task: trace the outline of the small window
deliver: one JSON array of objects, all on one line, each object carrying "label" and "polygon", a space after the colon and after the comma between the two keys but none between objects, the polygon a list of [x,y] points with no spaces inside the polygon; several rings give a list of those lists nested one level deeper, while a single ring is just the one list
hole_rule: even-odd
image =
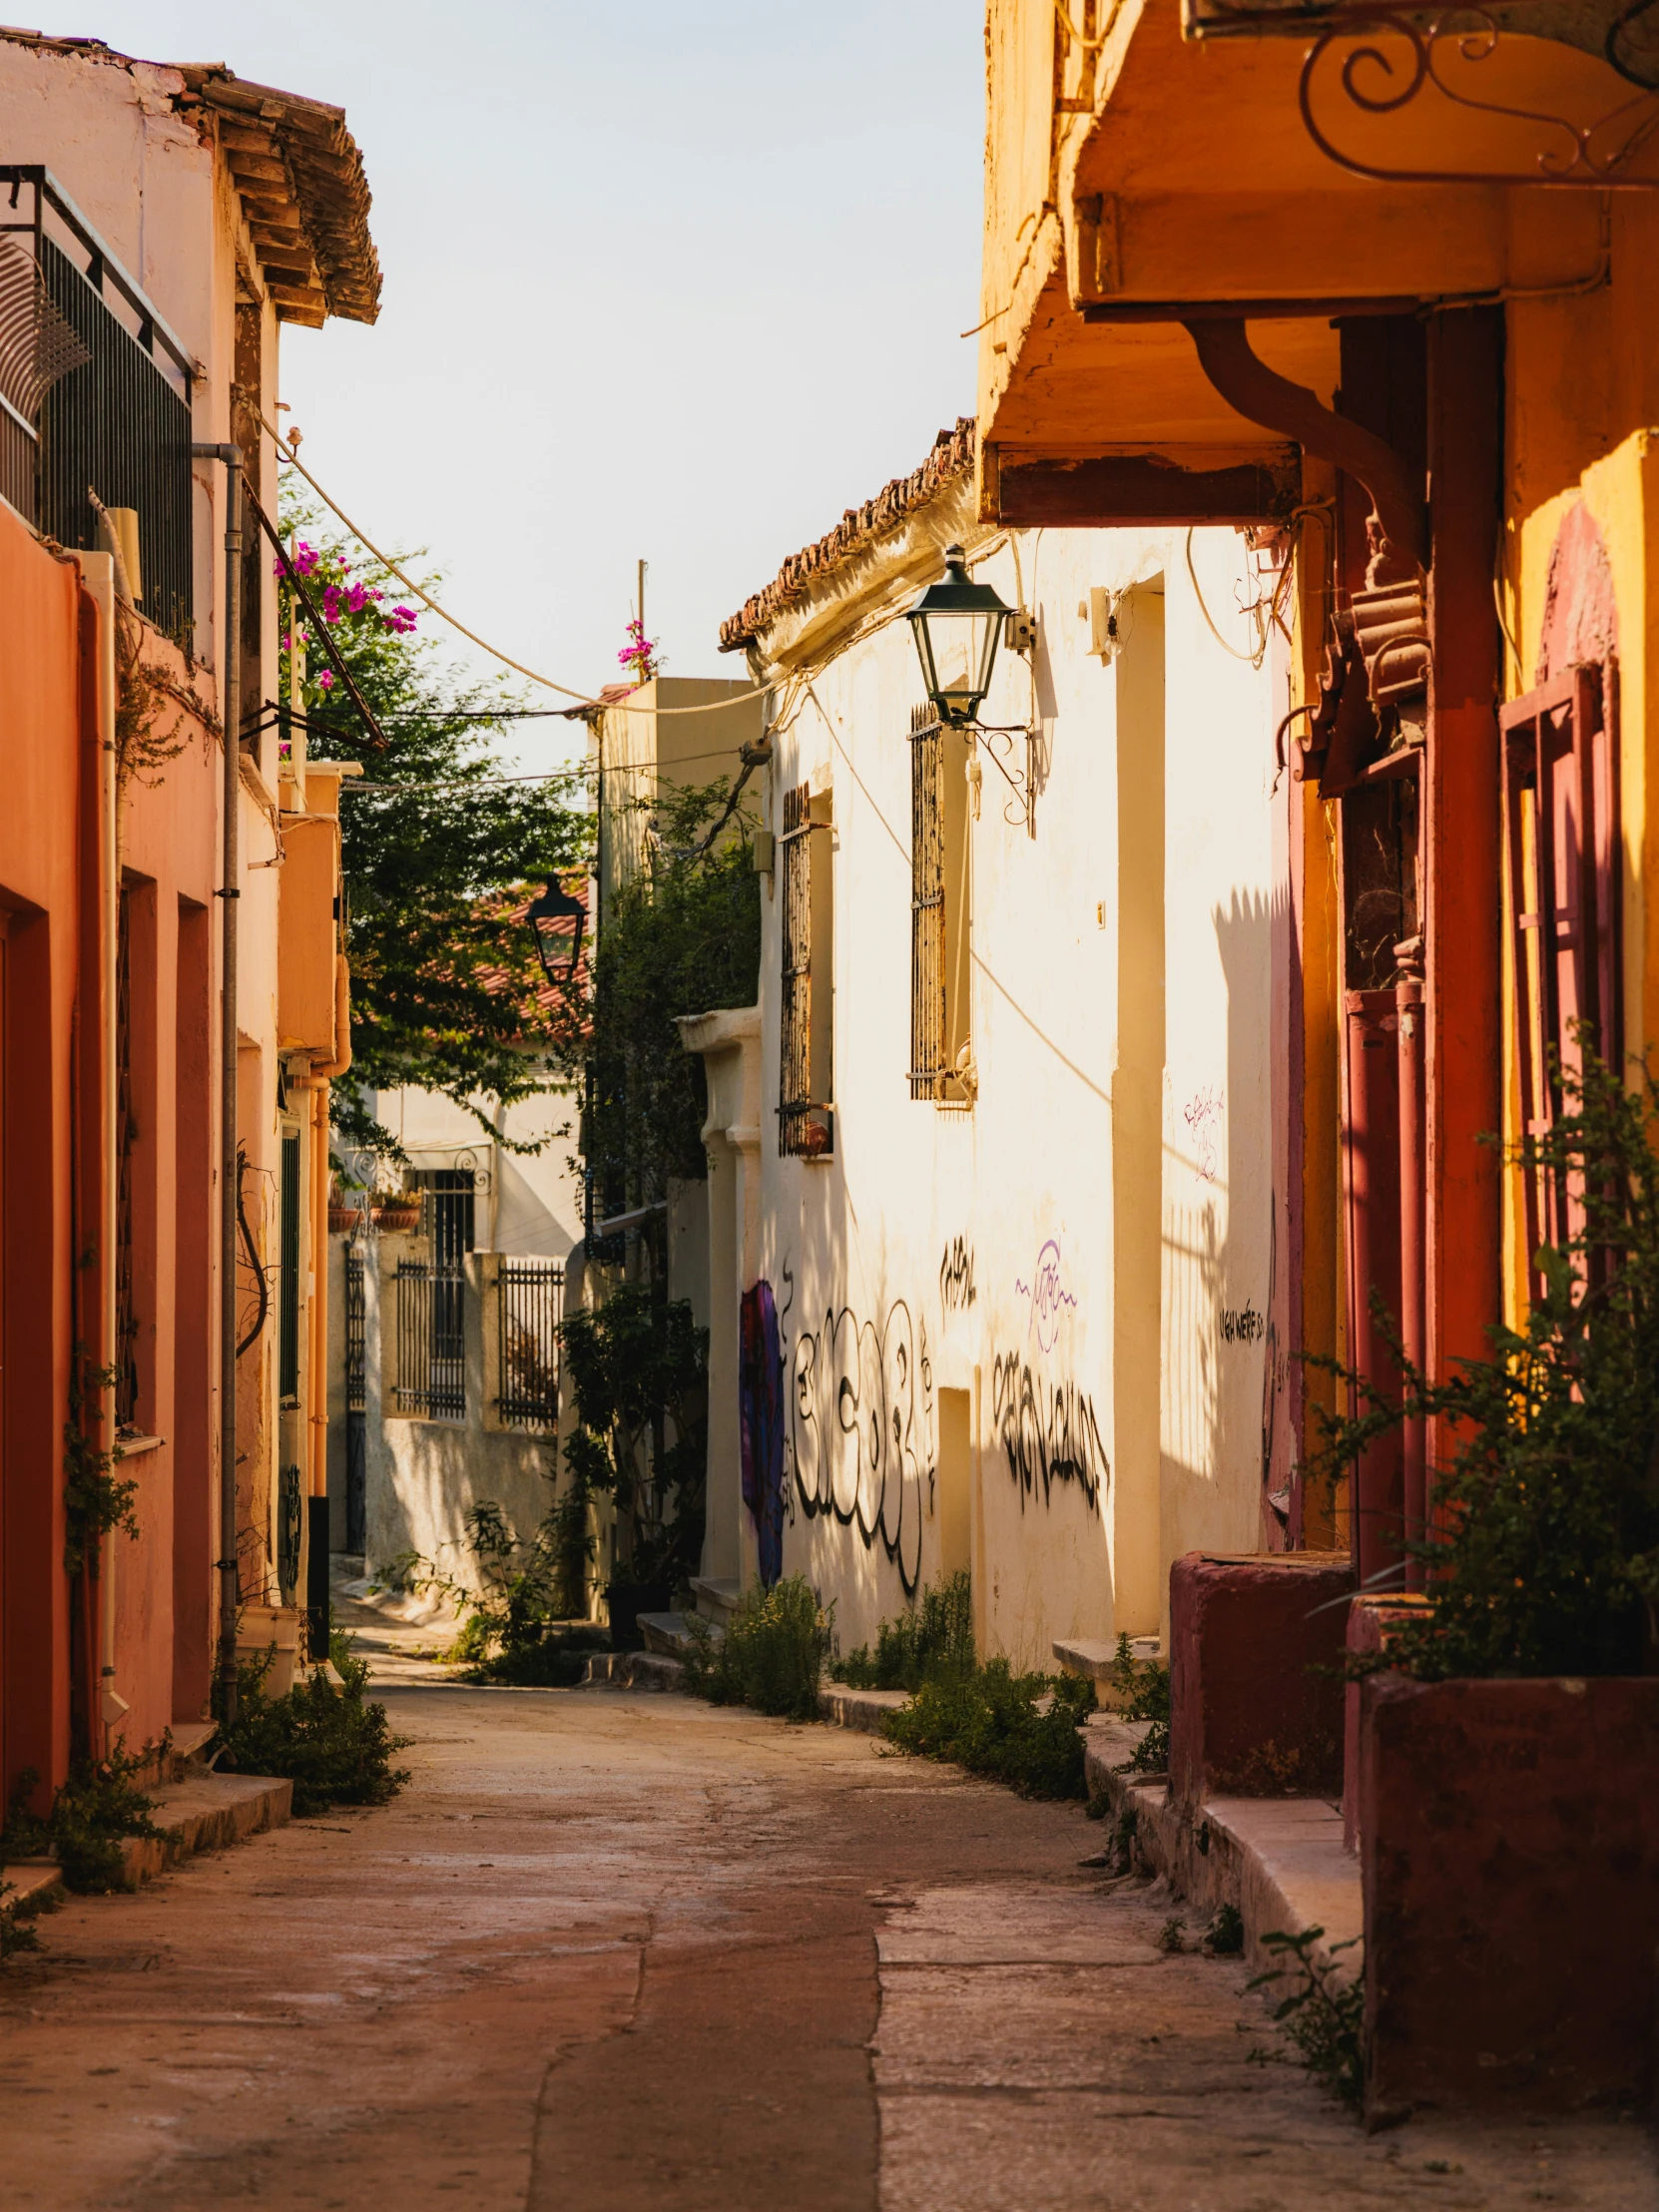
[{"label": "small window", "polygon": [[785,793],[782,850],[782,998],[779,1147],[781,1154],[813,1158],[827,1156],[832,1150],[832,868],[830,850],[831,804],[829,793],[814,797],[806,785]]},{"label": "small window", "polygon": [[[1608,664],[1570,668],[1539,689],[1500,710],[1513,971],[1513,998],[1522,1134],[1546,1136],[1562,1110],[1559,1070],[1572,1072],[1581,1064],[1578,1025],[1583,1023],[1600,1057],[1615,1067],[1621,1058],[1619,806],[1617,782],[1616,667]],[[1579,1227],[1572,1195],[1537,1176],[1525,1178],[1528,1255],[1544,1242],[1560,1244]]]},{"label": "small window", "polygon": [[911,1048],[910,1097],[958,1107],[972,1104],[975,1082],[969,1028],[969,810],[967,802],[968,736],[962,731],[941,725],[927,708],[916,708],[911,722],[912,865]]}]

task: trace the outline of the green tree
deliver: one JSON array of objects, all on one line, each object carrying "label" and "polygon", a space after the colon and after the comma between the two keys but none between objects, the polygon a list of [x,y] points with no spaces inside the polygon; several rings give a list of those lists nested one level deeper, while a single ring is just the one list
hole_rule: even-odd
[{"label": "green tree", "polygon": [[[579,1023],[579,1011],[550,1001],[528,929],[515,917],[527,894],[549,875],[587,865],[593,816],[572,802],[573,779],[510,784],[491,748],[516,704],[499,686],[463,681],[416,628],[421,612],[400,598],[395,581],[351,544],[316,528],[313,512],[284,495],[283,518],[297,568],[335,647],[385,736],[384,750],[375,746],[339,686],[301,608],[294,627],[307,653],[303,701],[311,754],[361,763],[366,787],[346,785],[340,808],[348,953],[352,980],[352,1066],[333,1088],[333,1121],[342,1138],[396,1156],[397,1144],[369,1111],[366,1093],[415,1084],[446,1095],[489,1125],[480,1098],[506,1104],[551,1087],[549,1061],[559,1027]],[[284,634],[279,697],[288,698],[289,638]]]}]

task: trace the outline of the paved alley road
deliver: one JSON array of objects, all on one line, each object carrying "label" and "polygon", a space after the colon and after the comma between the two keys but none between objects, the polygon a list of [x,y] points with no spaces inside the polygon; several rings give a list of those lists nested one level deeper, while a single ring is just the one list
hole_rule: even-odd
[{"label": "paved alley road", "polygon": [[388,1686],[383,1694],[412,1746],[413,1784],[388,1810],[315,1819],[183,1869],[136,1898],[74,1901],[43,1925],[45,1951],[0,1975],[0,2206],[37,2208],[237,2206],[412,2212],[462,2203],[474,2212],[1275,2212],[1305,2206],[1649,2208],[1659,2203],[1648,2139],[1631,2124],[1483,2137],[1419,2125],[1369,2140],[1292,2065],[1249,2057],[1275,2038],[1238,1962],[1160,1952],[1155,1939],[1173,1910],[1161,1891],[1111,1886],[1077,1864],[1100,1836],[1075,1808],[1037,1806],[827,1727],[797,1728],[677,1697]]}]

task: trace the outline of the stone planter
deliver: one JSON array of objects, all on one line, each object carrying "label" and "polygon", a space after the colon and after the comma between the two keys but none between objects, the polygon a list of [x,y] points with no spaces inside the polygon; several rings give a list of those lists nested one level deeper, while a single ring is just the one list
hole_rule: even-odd
[{"label": "stone planter", "polygon": [[380,1205],[372,1208],[372,1220],[377,1230],[384,1234],[411,1234],[418,1228],[420,1220],[420,1206],[416,1205]]},{"label": "stone planter", "polygon": [[1464,1680],[1427,1684],[1382,1674],[1362,1686],[1360,1796],[1367,1978],[1368,2112],[1375,2122],[1432,2104],[1568,2110],[1591,2103],[1642,2104],[1652,2095],[1659,1905],[1659,1678]]},{"label": "stone planter", "polygon": [[327,1212],[327,1224],[329,1232],[336,1235],[351,1235],[356,1229],[362,1217],[359,1208],[330,1202]]},{"label": "stone planter", "polygon": [[284,1697],[293,1687],[298,1661],[299,1617],[296,1609],[252,1604],[243,1606],[239,1615],[237,1654],[240,1665],[263,1659],[275,1648],[275,1655],[263,1681],[264,1694],[272,1698]]},{"label": "stone planter", "polygon": [[1334,1792],[1341,1786],[1343,1687],[1338,1678],[1354,1571],[1347,1556],[1326,1553],[1215,1555],[1193,1552],[1178,1559],[1171,1569],[1171,1792],[1175,1800],[1196,1806],[1211,1796],[1298,1796]]}]

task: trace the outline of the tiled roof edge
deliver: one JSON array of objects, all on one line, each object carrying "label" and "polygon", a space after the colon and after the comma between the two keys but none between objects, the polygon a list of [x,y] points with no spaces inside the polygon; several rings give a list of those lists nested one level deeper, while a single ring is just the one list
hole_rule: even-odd
[{"label": "tiled roof edge", "polygon": [[847,512],[832,530],[786,561],[776,578],[720,627],[721,651],[739,651],[762,634],[784,612],[808,596],[820,580],[975,466],[976,425],[973,417],[960,417],[953,429],[941,429],[924,463],[907,477],[890,481],[875,498]]}]

